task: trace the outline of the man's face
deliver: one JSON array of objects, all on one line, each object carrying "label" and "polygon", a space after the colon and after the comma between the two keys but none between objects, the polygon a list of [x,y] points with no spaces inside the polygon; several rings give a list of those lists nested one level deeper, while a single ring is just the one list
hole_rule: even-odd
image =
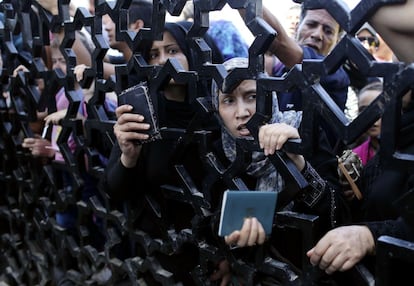
[{"label": "man's face", "polygon": [[95,14],[95,0],[90,0],[89,3],[88,9],[92,16],[93,15]]},{"label": "man's face", "polygon": [[305,17],[299,25],[297,34],[298,36],[297,40],[300,45],[308,46],[316,50],[320,54],[326,56],[333,48],[338,41],[339,33],[339,24],[335,20],[325,9],[319,9],[315,10],[307,10]]},{"label": "man's face", "polygon": [[287,31],[289,35],[289,36],[294,37],[296,34],[300,19],[300,7],[298,8],[292,8],[288,10],[288,13],[286,17],[287,25]]},{"label": "man's face", "polygon": [[104,29],[107,34],[108,39],[110,47],[113,48],[117,48],[118,43],[116,39],[116,35],[115,24],[112,19],[108,14],[106,14],[102,16],[102,22]]},{"label": "man's face", "polygon": [[377,49],[379,45],[379,41],[377,37],[369,32],[367,29],[365,29],[361,31],[356,35],[357,37],[361,42],[365,49],[366,48],[367,49],[369,53],[373,55]]}]

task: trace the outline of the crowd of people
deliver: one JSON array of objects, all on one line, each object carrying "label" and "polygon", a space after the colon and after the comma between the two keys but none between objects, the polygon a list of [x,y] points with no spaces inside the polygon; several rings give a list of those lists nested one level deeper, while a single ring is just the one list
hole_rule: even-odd
[{"label": "crowd of people", "polygon": [[[110,14],[99,14],[108,47],[116,52],[103,57],[102,79],[119,78],[119,68],[135,61],[152,69],[141,74],[137,69],[130,69],[125,91],[140,85],[151,100],[148,109],[137,110],[131,104],[118,104],[115,92],[106,92],[103,102],[104,109],[113,121],[113,146],[109,153],[99,153],[100,164],[104,170],[100,179],[90,175],[88,161],[83,159],[80,174],[83,184],[78,188],[76,175],[60,169],[55,178],[68,196],[80,191],[79,200],[87,201],[91,197],[104,195],[117,210],[133,209],[132,228],[144,233],[154,240],[167,240],[187,229],[194,230],[193,239],[216,245],[222,259],[213,262],[205,279],[218,285],[246,285],[250,282],[235,265],[239,259],[253,263],[259,248],[273,259],[280,259],[280,255],[275,255],[276,241],[272,236],[266,236],[261,222],[253,216],[246,218],[237,230],[222,239],[217,234],[223,193],[230,188],[276,192],[281,196],[291,187],[282,169],[273,162],[279,157],[291,164],[307,186],[283,205],[277,205],[277,211],[297,212],[318,217],[319,232],[313,247],[305,251],[311,265],[322,270],[321,281],[328,281],[333,273],[348,271],[361,262],[375,273],[376,242],[380,236],[387,235],[414,242],[414,226],[411,220],[401,213],[394,203],[411,192],[414,178],[409,169],[389,167],[383,160],[381,135],[385,134],[381,116],[372,121],[372,126],[354,141],[346,144],[329,122],[322,120],[316,129],[317,136],[311,154],[301,154],[286,147],[289,143],[310,140],[302,121],[309,107],[305,97],[309,95],[301,86],[266,94],[257,87],[267,80],[286,77],[292,69],[300,69],[301,64],[308,61],[321,61],[329,55],[344,35],[342,28],[327,9],[307,9],[295,3],[286,20],[279,19],[267,8],[263,7],[262,19],[277,33],[259,58],[257,66],[252,67],[252,54],[245,39],[231,23],[224,20],[212,22],[210,29],[199,38],[211,48],[201,61],[188,35],[199,11],[193,7],[183,10],[185,20],[165,23],[161,36],[155,39],[142,38],[138,46],[120,38],[119,19]],[[82,133],[92,109],[87,103],[97,94],[93,86],[82,87],[80,83],[92,65],[93,44],[89,30],[76,31],[73,48],[77,63],[68,62],[67,49],[61,47],[66,29],[60,29],[50,34],[50,48],[45,50],[45,60],[57,77],[71,78],[50,96],[48,104],[37,111],[36,121],[43,127],[32,130],[34,135],[23,139],[20,145],[35,158],[43,157],[46,163],[70,161],[65,146],[74,153],[79,146],[78,134],[70,134],[64,143],[59,137],[66,120],[79,120]],[[411,18],[414,0],[407,0],[404,4],[384,5],[356,32],[355,37],[372,61],[404,64],[414,60]],[[317,81],[339,111],[348,114],[357,113],[348,117],[353,120],[379,101],[386,88],[383,77],[366,77],[355,63],[348,60],[333,71],[319,76]],[[117,253],[120,259],[135,257],[155,259],[161,268],[171,273],[171,282],[195,286],[194,270],[200,263],[200,251],[195,243],[186,242],[169,251],[149,251],[143,246],[120,245]],[[128,32],[138,34],[155,22],[151,0],[132,0],[128,12]],[[199,189],[206,204],[200,213],[189,199],[180,201],[173,195],[166,195],[166,189],[180,189],[183,183],[176,165],[184,167],[195,189]],[[352,182],[341,182],[338,158],[344,151],[351,152],[361,163]],[[55,222],[75,237],[78,214],[75,205],[56,210]],[[400,95],[401,119],[397,129],[403,130],[412,124],[412,91]],[[92,215],[87,225],[95,230],[93,246],[101,251],[105,248],[105,231],[99,218]],[[193,76],[202,65],[220,66],[223,80]],[[206,161],[205,144],[211,157],[230,173],[213,174]],[[257,285],[283,285],[283,281],[263,274],[253,279]],[[59,283],[69,283],[64,269],[58,262],[52,274]],[[56,1],[38,0],[38,4],[56,16],[59,12]],[[140,274],[147,285],[158,285],[157,277],[149,272]],[[11,79],[29,71],[30,67],[23,64],[15,67]],[[162,137],[150,138],[151,122],[156,122]],[[257,126],[252,126],[260,107],[268,112]],[[194,97],[205,99],[210,107],[206,113]],[[210,135],[208,144],[196,139],[201,131]],[[233,10],[245,19],[250,16],[244,9]],[[292,261],[291,268],[299,275],[302,269]],[[356,197],[351,184],[356,184],[361,193]],[[95,14],[95,1],[90,1],[90,13]],[[13,94],[4,92],[5,100],[13,98]],[[42,95],[44,85],[36,87]],[[357,101],[349,102],[352,95]]]}]

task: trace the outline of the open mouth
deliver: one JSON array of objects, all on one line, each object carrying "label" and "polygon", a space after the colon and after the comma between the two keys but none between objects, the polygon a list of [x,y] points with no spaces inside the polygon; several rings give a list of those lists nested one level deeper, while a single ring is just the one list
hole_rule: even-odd
[{"label": "open mouth", "polygon": [[250,131],[248,130],[246,125],[244,124],[242,124],[238,126],[237,129],[238,132],[240,136],[248,136],[250,135]]},{"label": "open mouth", "polygon": [[319,52],[319,47],[315,45],[307,43],[306,46],[307,46],[313,49],[318,52]]}]

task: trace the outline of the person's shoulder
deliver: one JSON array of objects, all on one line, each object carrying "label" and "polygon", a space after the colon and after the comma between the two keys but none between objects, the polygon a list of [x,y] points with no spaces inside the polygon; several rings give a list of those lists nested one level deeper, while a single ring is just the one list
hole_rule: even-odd
[{"label": "person's shoulder", "polygon": [[[323,60],[326,56],[320,54],[314,49],[310,47],[306,46],[302,46],[303,52],[303,58],[304,60],[309,59],[319,59]],[[342,66],[338,68],[333,74],[339,77],[345,78],[349,80],[349,78],[346,72],[343,68]]]},{"label": "person's shoulder", "polygon": [[326,58],[322,55],[318,53],[313,48],[306,46],[302,46],[303,52],[303,59],[323,59]]},{"label": "person's shoulder", "polygon": [[369,138],[363,142],[359,145],[353,148],[352,150],[359,155],[362,151],[362,150],[366,150],[368,147],[370,142],[370,138]]}]

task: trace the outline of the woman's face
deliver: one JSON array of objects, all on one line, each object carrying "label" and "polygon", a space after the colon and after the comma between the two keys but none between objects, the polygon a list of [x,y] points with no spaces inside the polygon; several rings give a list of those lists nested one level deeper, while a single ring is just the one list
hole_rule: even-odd
[{"label": "woman's face", "polygon": [[241,137],[250,136],[250,131],[246,128],[246,124],[254,114],[256,111],[256,80],[245,80],[240,83],[241,84],[229,94],[219,93],[218,103],[219,109],[218,107],[219,114],[224,124],[231,135],[236,138]]},{"label": "woman's face", "polygon": [[64,57],[60,51],[59,48],[52,47],[51,49],[51,53],[52,67],[55,71],[55,69],[61,69],[66,75],[67,69],[66,71],[67,66],[66,61]]},{"label": "woman's face", "polygon": [[[364,110],[379,96],[381,92],[380,91],[372,90],[367,90],[359,95],[358,107],[360,113]],[[381,119],[378,119],[367,131],[367,135],[371,137],[379,137],[381,132]]]},{"label": "woman's face", "polygon": [[173,36],[169,32],[165,31],[163,35],[163,40],[159,41],[154,41],[150,53],[149,64],[154,65],[164,65],[169,58],[173,58],[177,59],[184,69],[184,70],[189,71],[189,64],[187,58],[179,46],[177,42]]}]

